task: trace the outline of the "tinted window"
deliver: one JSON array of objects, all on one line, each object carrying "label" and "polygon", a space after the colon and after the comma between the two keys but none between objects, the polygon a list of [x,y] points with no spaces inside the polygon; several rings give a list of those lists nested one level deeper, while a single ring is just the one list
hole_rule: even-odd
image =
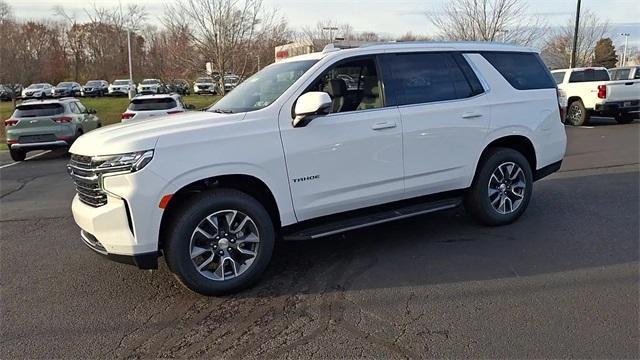
[{"label": "tinted window", "polygon": [[176,107],[176,101],[172,98],[153,98],[149,99],[133,99],[128,108],[129,110],[140,111],[161,110],[165,110],[170,109]]},{"label": "tinted window", "polygon": [[326,70],[306,91],[320,91],[328,93],[332,100],[332,104],[330,112],[335,113],[379,108],[383,107],[382,93],[375,60],[369,57],[340,62]]},{"label": "tinted window", "polygon": [[532,53],[496,52],[490,53],[481,53],[485,59],[490,62],[513,87],[519,90],[527,90],[538,89],[555,88],[556,84],[549,72],[537,54]]},{"label": "tinted window", "polygon": [[60,114],[64,113],[64,107],[60,104],[55,103],[49,104],[31,104],[19,105],[13,115],[13,117],[19,118],[32,117],[47,116],[51,116]]},{"label": "tinted window", "polygon": [[80,113],[80,111],[78,107],[77,108],[76,103],[70,102],[72,103],[68,103],[68,106],[71,112],[78,114]]},{"label": "tinted window", "polygon": [[560,84],[563,82],[566,72],[562,71],[563,72],[553,72],[552,75],[556,83],[556,84]]},{"label": "tinted window", "polygon": [[159,84],[160,82],[158,80],[154,79],[146,79],[142,81],[142,84]]},{"label": "tinted window", "polygon": [[601,81],[606,81],[610,80],[609,74],[607,70],[603,69],[587,69],[583,70],[577,71],[572,71],[569,80],[570,83],[580,82]]},{"label": "tinted window", "polygon": [[[394,89],[397,105],[415,104],[449,100],[469,97],[477,93],[477,88],[481,86],[477,83],[474,90],[467,79],[472,73],[471,71],[467,76],[456,63],[450,53],[410,53],[392,55],[388,62],[391,72],[391,78],[387,82]],[[477,80],[474,74],[473,79]]]},{"label": "tinted window", "polygon": [[115,81],[114,81],[113,85],[128,85],[129,83],[129,81],[127,80],[117,80]]},{"label": "tinted window", "polygon": [[198,78],[196,81],[196,83],[213,83],[213,79],[211,78]]}]

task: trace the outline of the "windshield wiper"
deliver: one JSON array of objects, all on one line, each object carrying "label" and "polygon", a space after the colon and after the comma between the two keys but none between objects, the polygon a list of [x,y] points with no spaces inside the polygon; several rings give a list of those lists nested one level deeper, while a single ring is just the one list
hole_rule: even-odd
[{"label": "windshield wiper", "polygon": [[212,109],[209,111],[217,113],[230,114],[234,112],[232,110],[220,109]]}]

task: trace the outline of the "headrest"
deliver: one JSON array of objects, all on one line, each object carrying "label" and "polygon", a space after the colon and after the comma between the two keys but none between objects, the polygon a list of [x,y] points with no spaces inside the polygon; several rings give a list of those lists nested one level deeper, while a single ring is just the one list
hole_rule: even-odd
[{"label": "headrest", "polygon": [[342,97],[346,94],[347,88],[345,81],[341,79],[332,79],[328,81],[323,90],[328,93],[331,97]]},{"label": "headrest", "polygon": [[365,77],[363,83],[363,95],[369,97],[378,97],[380,92],[379,90],[379,86],[378,79],[376,76],[368,76],[370,77]]}]

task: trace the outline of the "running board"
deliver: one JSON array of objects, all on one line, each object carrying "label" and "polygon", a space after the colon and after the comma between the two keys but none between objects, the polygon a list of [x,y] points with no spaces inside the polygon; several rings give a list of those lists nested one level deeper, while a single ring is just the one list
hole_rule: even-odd
[{"label": "running board", "polygon": [[356,216],[345,219],[305,228],[289,233],[283,235],[283,240],[308,240],[320,238],[362,228],[430,213],[454,208],[459,206],[462,202],[460,198],[449,199],[411,205],[388,210],[380,211],[372,214]]}]

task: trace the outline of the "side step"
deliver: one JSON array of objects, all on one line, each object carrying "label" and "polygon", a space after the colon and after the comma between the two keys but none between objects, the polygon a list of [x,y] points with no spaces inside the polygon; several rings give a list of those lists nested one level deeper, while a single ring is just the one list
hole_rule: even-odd
[{"label": "side step", "polygon": [[380,211],[365,215],[357,215],[342,219],[300,229],[283,235],[283,240],[308,240],[320,238],[362,228],[385,223],[443,210],[451,209],[459,206],[463,201],[459,198],[454,198],[424,203],[414,204],[397,208]]}]

